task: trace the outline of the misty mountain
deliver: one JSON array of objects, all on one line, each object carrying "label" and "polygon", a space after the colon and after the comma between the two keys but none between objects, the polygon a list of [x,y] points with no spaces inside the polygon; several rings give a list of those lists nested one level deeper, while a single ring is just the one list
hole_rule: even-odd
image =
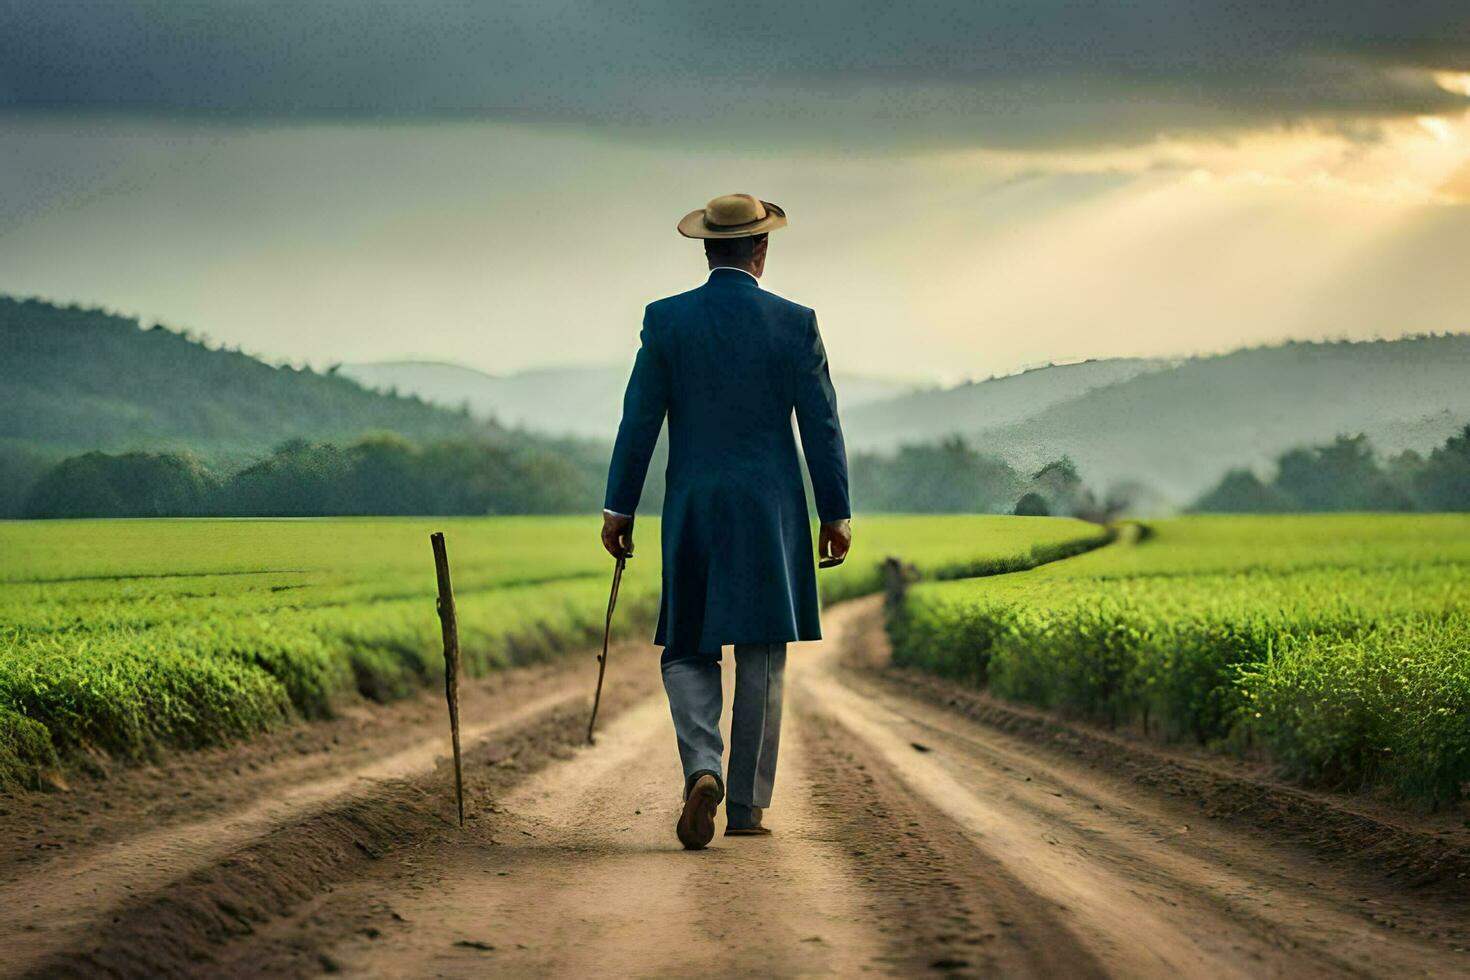
[{"label": "misty mountain", "polygon": [[[335,371],[372,389],[415,395],[428,402],[456,409],[466,406],[477,417],[553,435],[569,435],[610,440],[616,433],[624,390],[630,369],[628,365],[594,365],[532,370],[504,375],[494,375],[464,366],[438,362],[397,361],[340,365]],[[839,375],[834,378],[844,410],[911,392],[916,385],[859,375]]]},{"label": "misty mountain", "polygon": [[1146,372],[1045,407],[1030,418],[996,425],[984,418],[955,418],[952,429],[966,433],[977,448],[1002,456],[1023,471],[1065,454],[1072,458],[1091,485],[1138,480],[1176,504],[1185,504],[1217,481],[1231,467],[1267,468],[1278,454],[1292,448],[1329,442],[1338,435],[1366,434],[1379,452],[1388,456],[1407,449],[1429,452],[1470,420],[1470,334],[1368,342],[1293,343],[1188,360],[1167,369]]},{"label": "misty mountain", "polygon": [[[1451,335],[1370,342],[1298,342],[1181,360],[1113,359],[1050,366],[942,389],[914,390],[892,397],[893,384],[839,376],[835,379],[849,446],[853,452],[889,452],[904,444],[932,444],[950,435],[963,435],[974,448],[1000,457],[1025,473],[1065,454],[1074,459],[1087,483],[1098,489],[1123,481],[1141,483],[1158,506],[1183,506],[1236,466],[1268,467],[1286,449],[1329,442],[1339,434],[1367,434],[1380,453],[1433,449],[1470,419],[1470,335]],[[533,430],[608,438],[615,432],[627,369],[612,366],[542,370],[500,377],[446,364],[352,364],[339,369],[368,385],[408,392]]]},{"label": "misty mountain", "polygon": [[1075,398],[1090,390],[1134,378],[1146,372],[1167,369],[1172,362],[1140,359],[1111,359],[1036,368],[1013,375],[913,393],[895,398],[854,403],[845,389],[839,387],[844,426],[851,449],[889,451],[901,445],[931,442],[946,435],[967,433],[1029,419],[1050,406]]}]

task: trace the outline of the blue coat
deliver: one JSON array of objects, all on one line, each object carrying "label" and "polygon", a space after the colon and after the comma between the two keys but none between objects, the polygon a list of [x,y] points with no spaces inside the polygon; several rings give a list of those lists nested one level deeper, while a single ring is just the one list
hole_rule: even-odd
[{"label": "blue coat", "polygon": [[634,515],[654,447],[666,414],[669,422],[669,450],[662,528],[663,569],[661,610],[654,642],[682,653],[717,653],[721,645],[820,639],[820,627],[811,528],[791,420],[794,409],[820,520],[824,523],[850,516],[846,455],[826,356],[813,311],[761,289],[754,278],[736,269],[715,269],[705,285],[647,306],[639,350],[624,400],[623,416],[612,457],[604,506],[617,513]]}]

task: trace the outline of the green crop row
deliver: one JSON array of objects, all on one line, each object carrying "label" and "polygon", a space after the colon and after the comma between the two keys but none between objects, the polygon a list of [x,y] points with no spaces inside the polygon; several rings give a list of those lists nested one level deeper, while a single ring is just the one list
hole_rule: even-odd
[{"label": "green crop row", "polygon": [[[440,681],[443,672],[429,532],[446,531],[467,670],[471,675],[590,647],[600,639],[612,561],[598,548],[596,518],[490,518],[470,520],[368,519],[0,522],[0,784],[33,783],[38,772],[94,750],[127,759],[149,759],[164,749],[217,745],[295,719],[327,718],[346,699],[391,700]],[[1032,546],[1056,547],[1093,532],[1079,521],[982,517],[873,517],[858,520],[858,548],[849,564],[820,574],[828,600],[878,588],[881,556],[897,552],[935,568],[1028,555]],[[657,521],[639,521],[637,555],[625,576],[616,625],[621,637],[648,635],[656,614],[660,570]]]},{"label": "green crop row", "polygon": [[854,538],[857,546],[852,558],[842,565],[819,573],[822,601],[830,603],[882,591],[884,585],[883,562],[891,557],[919,567],[927,578],[946,579],[996,574],[1022,569],[1095,548],[1110,539],[1111,531],[1071,518],[1030,517],[889,515],[880,517],[860,517],[854,520]]},{"label": "green crop row", "polygon": [[1459,799],[1470,783],[1470,518],[1461,515],[1185,518],[1158,522],[1146,538],[1012,576],[914,586],[890,618],[896,663],[924,668],[1006,698],[1117,726],[1134,726],[1157,738],[1191,741],[1269,758],[1288,773],[1317,785],[1356,790],[1386,786],[1401,796],[1437,802]]},{"label": "green crop row", "polygon": [[[84,521],[0,524],[4,561],[0,603],[0,781],[28,783],[60,759],[98,750],[125,759],[149,758],[164,749],[213,745],[264,730],[292,718],[327,718],[344,699],[358,696],[383,701],[406,695],[443,677],[428,521],[342,521]],[[475,674],[588,646],[600,636],[609,561],[596,552],[595,521],[551,518],[433,522],[448,535],[467,670]],[[658,588],[647,574],[630,576],[617,624],[620,636],[648,629]]]}]

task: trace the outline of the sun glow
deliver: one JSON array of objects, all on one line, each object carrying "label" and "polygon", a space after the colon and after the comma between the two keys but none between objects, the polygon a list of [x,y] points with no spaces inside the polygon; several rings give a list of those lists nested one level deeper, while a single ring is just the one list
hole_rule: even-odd
[{"label": "sun glow", "polygon": [[1459,95],[1470,97],[1470,72],[1461,72],[1440,71],[1432,73],[1433,80],[1439,87],[1448,92]]},{"label": "sun glow", "polygon": [[1449,143],[1453,138],[1453,132],[1449,124],[1445,119],[1434,116],[1421,116],[1416,118],[1420,126],[1428,132],[1441,143]]},{"label": "sun glow", "polygon": [[1062,153],[1012,153],[993,151],[969,151],[940,158],[959,168],[982,167],[992,172],[1145,175],[1171,172],[1182,175],[1196,186],[1233,186],[1243,191],[1295,189],[1304,194],[1337,196],[1409,207],[1468,204],[1464,174],[1470,163],[1470,110],[1460,114],[1425,115],[1383,120],[1375,125],[1372,139],[1353,138],[1331,127],[1285,126],[1222,138],[1163,137],[1151,143],[1130,148]]}]

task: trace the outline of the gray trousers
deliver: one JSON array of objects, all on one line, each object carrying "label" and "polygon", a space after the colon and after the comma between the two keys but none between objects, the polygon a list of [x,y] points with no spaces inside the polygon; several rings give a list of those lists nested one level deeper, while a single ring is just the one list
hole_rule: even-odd
[{"label": "gray trousers", "polygon": [[779,748],[786,644],[735,645],[736,678],[731,720],[731,740],[728,778],[721,777],[723,742],[719,725],[722,708],[721,671],[718,657],[707,654],[681,656],[667,649],[662,658],[662,675],[672,714],[685,780],[685,793],[701,773],[711,773],[725,785],[728,821],[732,827],[749,826],[751,807],[767,808],[770,804]]}]

